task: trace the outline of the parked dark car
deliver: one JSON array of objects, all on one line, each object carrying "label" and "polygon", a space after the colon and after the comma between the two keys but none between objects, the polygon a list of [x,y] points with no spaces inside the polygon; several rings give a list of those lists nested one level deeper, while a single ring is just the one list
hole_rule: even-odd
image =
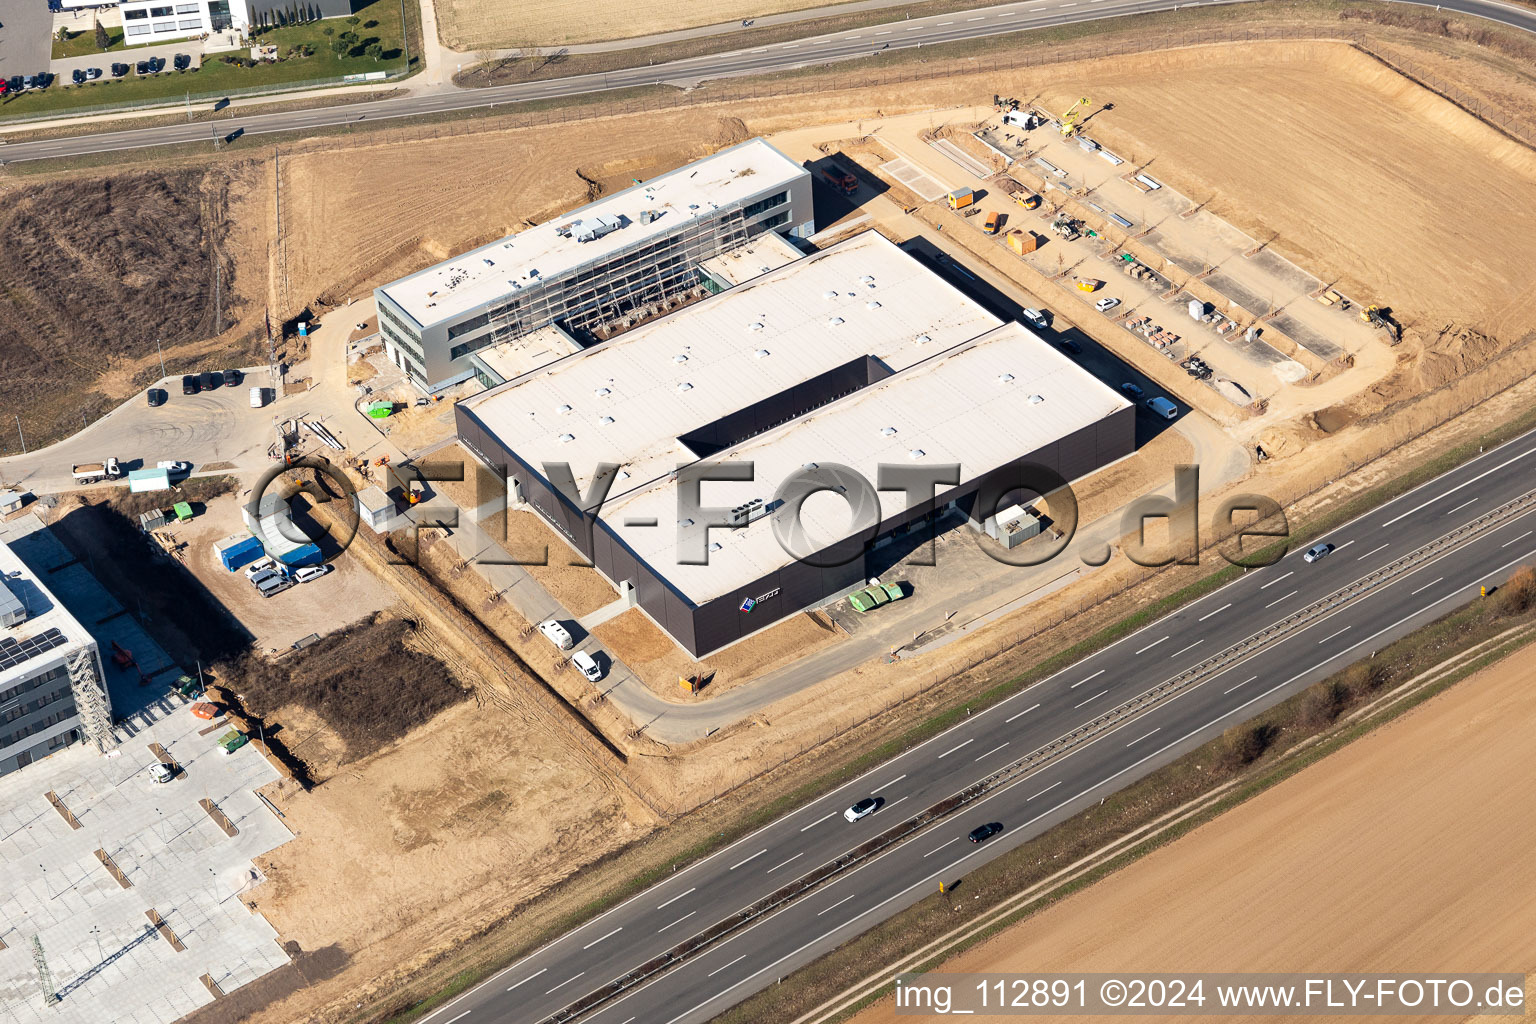
[{"label": "parked dark car", "polygon": [[35,77],[35,87],[41,89],[45,89],[49,87],[54,83],[56,76],[50,72],[40,72]]},{"label": "parked dark car", "polygon": [[156,408],[164,405],[168,397],[167,392],[162,389],[152,388],[147,391],[147,399],[148,405],[152,408]]},{"label": "parked dark car", "polygon": [[232,387],[239,386],[243,378],[241,371],[234,369],[224,371],[223,377],[225,386]]},{"label": "parked dark car", "polygon": [[199,378],[201,389],[207,391],[214,390],[223,385],[223,374],[218,371],[209,371],[201,374]]},{"label": "parked dark car", "polygon": [[182,378],[182,387],[184,395],[194,395],[199,393],[201,389],[199,378],[197,375],[184,375]]},{"label": "parked dark car", "polygon": [[186,54],[176,54],[173,58],[173,66],[178,70],[185,70],[189,68],[191,64],[191,57]]},{"label": "parked dark car", "polygon": [[139,75],[148,75],[150,72],[150,61],[138,61],[135,65],[135,73]]},{"label": "parked dark car", "polygon": [[128,74],[131,69],[128,64],[119,62],[111,63],[111,75],[115,78],[120,78]]},{"label": "parked dark car", "polygon": [[16,74],[5,81],[9,92],[20,92],[22,88],[22,77]]},{"label": "parked dark car", "polygon": [[1065,338],[1057,338],[1057,344],[1062,350],[1073,355],[1079,355],[1082,351],[1081,346],[1071,339]]},{"label": "parked dark car", "polygon": [[85,69],[77,68],[72,70],[71,74],[72,82],[77,85],[82,84],[86,81]]},{"label": "parked dark car", "polygon": [[149,59],[150,68],[153,73],[158,73],[164,70],[166,63],[164,59],[160,57],[153,57]]},{"label": "parked dark car", "polygon": [[971,843],[979,843],[1002,831],[1004,827],[1001,823],[995,822],[977,827],[968,834],[968,838]]}]

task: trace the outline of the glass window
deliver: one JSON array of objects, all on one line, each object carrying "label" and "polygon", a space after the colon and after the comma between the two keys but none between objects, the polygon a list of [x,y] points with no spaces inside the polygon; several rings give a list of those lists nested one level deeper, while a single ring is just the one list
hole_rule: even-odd
[{"label": "glass window", "polygon": [[163,22],[154,22],[152,27],[155,32],[174,32],[176,26],[174,21],[165,21]]},{"label": "glass window", "polygon": [[177,4],[175,10],[177,14],[200,14],[200,6],[196,3],[184,3]]},{"label": "glass window", "polygon": [[757,201],[746,206],[743,212],[745,217],[749,218],[787,202],[789,194],[785,191]]},{"label": "glass window", "polygon": [[149,25],[129,25],[125,27],[126,35],[131,36],[150,34],[153,31]]},{"label": "glass window", "polygon": [[158,6],[149,8],[151,17],[156,18],[171,16],[173,13],[173,6]]},{"label": "glass window", "polygon": [[123,11],[123,17],[127,20],[139,20],[148,18],[148,12],[144,9],[128,9]]},{"label": "glass window", "polygon": [[194,18],[192,19],[183,19],[178,22],[178,28],[181,30],[197,30],[201,28],[201,22],[200,18]]}]

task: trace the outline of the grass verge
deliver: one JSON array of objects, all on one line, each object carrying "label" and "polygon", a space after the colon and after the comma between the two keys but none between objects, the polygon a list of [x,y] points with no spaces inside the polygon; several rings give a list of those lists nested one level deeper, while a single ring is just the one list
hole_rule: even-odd
[{"label": "grass verge", "polygon": [[54,34],[51,58],[56,60],[89,55],[96,53],[124,50],[124,33],[122,27],[108,27],[106,30],[109,42],[105,49],[98,46],[95,37],[94,27],[67,32],[65,38],[60,38],[58,34]]}]

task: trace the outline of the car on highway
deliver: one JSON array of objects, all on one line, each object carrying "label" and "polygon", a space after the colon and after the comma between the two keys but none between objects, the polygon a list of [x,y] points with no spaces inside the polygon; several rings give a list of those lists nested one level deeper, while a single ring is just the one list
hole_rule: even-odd
[{"label": "car on highway", "polygon": [[131,69],[128,64],[120,62],[115,62],[111,64],[110,71],[113,78],[120,78],[126,76]]},{"label": "car on highway", "polygon": [[1049,317],[1046,311],[1028,307],[1021,309],[1021,316],[1028,325],[1038,330],[1043,330],[1049,328]]},{"label": "car on highway", "polygon": [[572,657],[572,663],[588,681],[596,682],[602,678],[602,671],[597,661],[589,653],[578,651]]},{"label": "car on highway", "polygon": [[1143,389],[1131,382],[1125,382],[1120,385],[1122,392],[1134,399],[1141,399],[1144,395]]},{"label": "car on highway", "polygon": [[856,822],[870,815],[876,810],[878,803],[876,799],[871,797],[867,797],[860,800],[845,810],[844,815],[845,820],[851,823]]},{"label": "car on highway", "polygon": [[1102,313],[1107,312],[1119,305],[1121,300],[1115,297],[1105,297],[1096,301],[1095,308]]},{"label": "car on highway", "polygon": [[197,375],[190,374],[182,376],[182,389],[184,395],[194,395],[199,393],[201,389],[200,381]]},{"label": "car on highway", "polygon": [[1057,339],[1057,345],[1065,352],[1072,355],[1079,355],[1083,352],[1081,346],[1074,341],[1065,337]]},{"label": "car on highway", "polygon": [[537,628],[547,639],[561,650],[571,650],[574,645],[574,640],[569,631],[558,621],[552,619],[540,623]]},{"label": "car on highway", "polygon": [[332,571],[333,566],[329,564],[321,564],[323,565],[308,566],[298,569],[294,574],[294,579],[301,583],[306,583],[322,577]]},{"label": "car on highway", "polygon": [[972,843],[980,843],[1003,831],[1004,826],[996,821],[974,828],[968,835],[968,840]]},{"label": "car on highway", "polygon": [[150,388],[146,393],[147,402],[150,408],[155,408],[160,407],[166,403],[168,396],[165,390],[157,388]]},{"label": "car on highway", "polygon": [[1304,561],[1308,563],[1313,563],[1325,557],[1334,550],[1333,545],[1328,543],[1319,543],[1308,549],[1304,554]]},{"label": "car on highway", "polygon": [[176,70],[185,70],[189,68],[191,63],[191,57],[186,54],[176,54],[173,58],[173,65]]}]

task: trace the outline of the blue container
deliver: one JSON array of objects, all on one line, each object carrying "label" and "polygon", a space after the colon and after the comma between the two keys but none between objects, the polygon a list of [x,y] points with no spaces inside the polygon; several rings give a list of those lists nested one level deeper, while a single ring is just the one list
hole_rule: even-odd
[{"label": "blue container", "polygon": [[221,561],[225,568],[232,572],[255,561],[263,556],[264,551],[261,543],[254,535],[240,543],[224,549],[219,552]]},{"label": "blue container", "polygon": [[296,546],[286,551],[279,553],[273,553],[275,558],[290,567],[300,567],[320,564],[323,560],[320,549],[315,544],[311,543]]}]

